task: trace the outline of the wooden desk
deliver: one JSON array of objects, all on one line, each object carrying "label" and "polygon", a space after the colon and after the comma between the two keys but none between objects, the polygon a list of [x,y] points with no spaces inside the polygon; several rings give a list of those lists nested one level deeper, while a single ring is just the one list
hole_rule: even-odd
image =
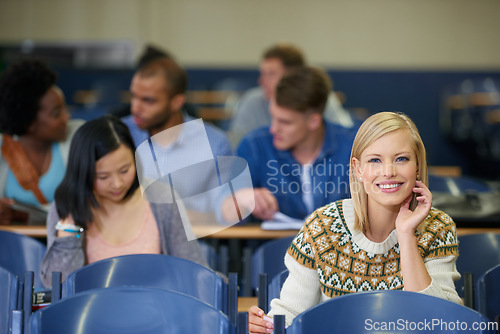
[{"label": "wooden desk", "polygon": [[212,234],[207,235],[205,238],[218,239],[275,239],[295,235],[298,233],[298,230],[265,230],[261,229],[259,224],[253,224],[251,225],[233,226],[217,232]]},{"label": "wooden desk", "polygon": [[254,305],[258,305],[258,297],[238,297],[238,312],[248,312],[249,308]]},{"label": "wooden desk", "polygon": [[[296,230],[262,230],[258,224],[253,225],[233,226],[215,233],[208,235],[203,238],[212,239],[273,239],[296,235],[298,231]],[[45,226],[8,225],[0,225],[0,230],[4,230],[18,233],[32,237],[39,238],[46,238],[46,230]],[[494,233],[500,233],[500,227],[486,228],[472,228],[464,227],[462,228],[457,228],[457,232],[459,236],[468,234],[493,232]]]},{"label": "wooden desk", "polygon": [[3,230],[17,233],[36,238],[46,238],[47,234],[46,233],[46,227],[44,226],[37,226],[15,225],[0,225],[0,230]]},{"label": "wooden desk", "polygon": [[[298,230],[262,230],[258,224],[254,225],[238,226],[230,227],[209,235],[203,238],[216,239],[273,239],[285,237],[297,234]],[[4,230],[18,233],[37,238],[46,238],[46,227],[44,226],[9,225],[0,225],[0,230]]]}]

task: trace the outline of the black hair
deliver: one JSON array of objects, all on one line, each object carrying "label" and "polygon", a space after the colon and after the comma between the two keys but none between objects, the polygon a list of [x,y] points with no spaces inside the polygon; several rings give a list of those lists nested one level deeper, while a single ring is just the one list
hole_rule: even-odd
[{"label": "black hair", "polygon": [[40,101],[43,96],[57,82],[57,75],[44,62],[34,59],[24,59],[10,65],[2,74],[0,78],[0,132],[12,135],[24,135],[27,131],[29,127],[36,119],[38,111],[40,108]]},{"label": "black hair", "polygon": [[164,76],[167,87],[166,88],[170,97],[180,94],[185,94],[187,88],[188,80],[186,71],[172,58],[164,57],[155,58],[147,63],[138,70],[137,73],[140,77],[151,77],[160,74]]},{"label": "black hair", "polygon": [[[129,148],[134,155],[135,145],[128,128],[118,117],[110,115],[105,115],[90,121],[81,126],[74,135],[71,144],[66,172],[64,178],[56,190],[55,199],[59,217],[65,218],[71,215],[76,224],[86,227],[93,219],[92,208],[100,208],[94,193],[95,169],[96,162],[105,155],[116,150],[122,144]],[[138,178],[136,173],[134,182],[126,194],[124,199],[132,195],[139,186]]]},{"label": "black hair", "polygon": [[137,70],[142,68],[153,61],[158,59],[167,58],[171,59],[173,58],[168,52],[157,47],[152,45],[147,45],[143,52],[140,56],[138,60],[137,66]]}]

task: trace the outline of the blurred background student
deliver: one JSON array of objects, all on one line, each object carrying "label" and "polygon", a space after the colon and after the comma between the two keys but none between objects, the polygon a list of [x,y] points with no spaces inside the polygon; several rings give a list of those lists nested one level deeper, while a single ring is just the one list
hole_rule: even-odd
[{"label": "blurred background student", "polygon": [[27,220],[27,216],[11,207],[15,201],[36,206],[43,206],[53,201],[55,189],[61,181],[65,171],[70,141],[75,131],[84,122],[80,120],[70,121],[70,116],[66,109],[64,96],[62,90],[56,85],[57,75],[41,61],[25,59],[12,64],[0,77],[0,144],[1,148],[0,163],[0,224],[8,224],[14,221]]},{"label": "blurred background student", "polygon": [[[230,127],[230,136],[233,146],[237,146],[243,137],[251,131],[263,126],[270,125],[272,117],[270,111],[270,102],[275,96],[276,87],[283,76],[291,70],[295,68],[305,66],[306,60],[302,50],[293,44],[281,42],[271,46],[264,51],[259,66],[259,75],[258,84],[260,85],[249,90],[242,96],[237,105]],[[337,124],[348,128],[353,126],[354,122],[349,112],[343,108],[335,93],[331,91],[323,111],[324,117],[332,123]],[[333,89],[333,83],[331,82],[331,89]]]},{"label": "blurred background student", "polygon": [[55,202],[50,211],[47,222],[47,252],[43,261],[41,271],[42,280],[46,286],[50,286],[52,271],[61,271],[64,280],[69,273],[87,264],[111,257],[123,255],[143,253],[166,254],[183,258],[208,266],[207,262],[197,241],[188,241],[184,231],[177,204],[158,204],[148,203],[142,196],[136,172],[134,142],[126,125],[117,117],[109,115],[97,118],[83,125],[76,133],[71,146],[66,175],[56,191]]},{"label": "blurred background student", "polygon": [[[331,90],[331,82],[328,75],[321,69],[309,66],[299,66],[285,73],[276,85],[269,107],[271,118],[271,124],[252,131],[242,139],[236,153],[247,161],[252,178],[253,190],[252,195],[255,199],[255,207],[252,213],[255,219],[272,220],[277,212],[293,218],[302,220],[317,208],[332,202],[349,196],[349,187],[348,170],[350,149],[355,135],[355,128],[346,128],[328,121],[324,113]],[[230,212],[226,209],[231,203],[231,197],[223,203],[223,212]]]}]

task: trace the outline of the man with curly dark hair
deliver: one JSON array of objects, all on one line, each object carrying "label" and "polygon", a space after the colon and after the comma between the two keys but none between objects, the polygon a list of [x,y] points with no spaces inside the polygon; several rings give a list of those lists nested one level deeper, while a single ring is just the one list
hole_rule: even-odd
[{"label": "man with curly dark hair", "polygon": [[4,71],[0,77],[0,140],[1,151],[0,160],[0,224],[7,224],[14,220],[26,219],[26,215],[21,215],[11,208],[14,201],[37,206],[43,205],[51,202],[56,188],[64,174],[71,136],[82,121],[74,121],[68,124],[70,117],[66,109],[63,93],[60,88],[56,86],[57,75],[41,61],[32,59],[24,59],[13,64]]}]

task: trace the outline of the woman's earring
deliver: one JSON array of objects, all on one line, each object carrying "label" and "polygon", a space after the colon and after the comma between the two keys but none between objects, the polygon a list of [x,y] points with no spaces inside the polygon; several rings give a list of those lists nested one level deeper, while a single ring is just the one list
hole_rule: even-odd
[{"label": "woman's earring", "polygon": [[362,183],[363,180],[361,176],[359,179]]}]

